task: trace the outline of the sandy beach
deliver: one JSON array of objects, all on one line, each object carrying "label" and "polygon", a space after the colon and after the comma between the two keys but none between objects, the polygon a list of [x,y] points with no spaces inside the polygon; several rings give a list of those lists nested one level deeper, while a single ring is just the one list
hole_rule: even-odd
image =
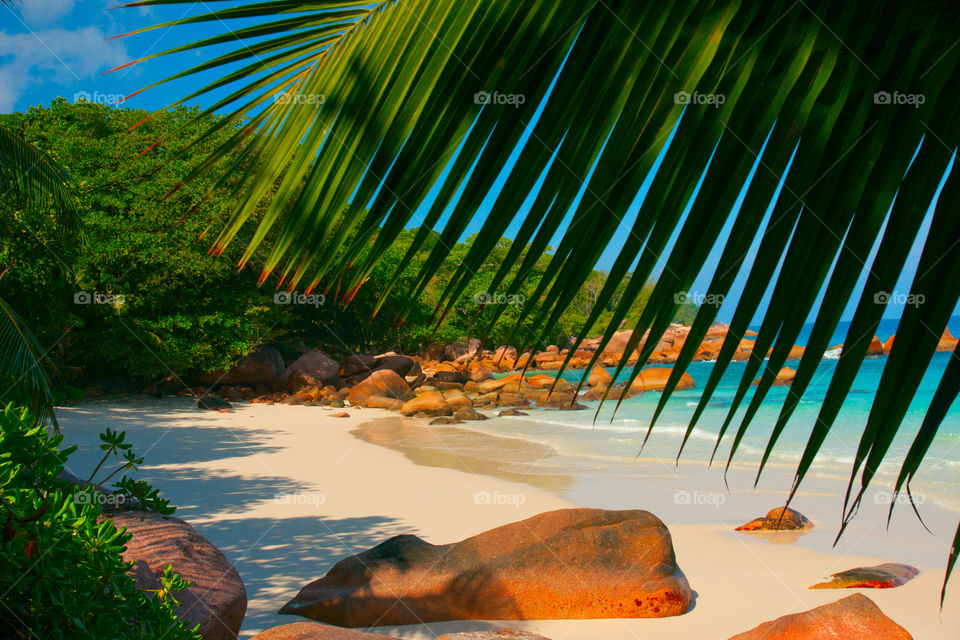
[{"label": "sandy beach", "polygon": [[[576,506],[649,509],[670,527],[679,564],[695,593],[695,605],[687,615],[661,619],[534,621],[469,621],[377,629],[402,638],[433,638],[444,632],[510,627],[534,631],[555,640],[622,639],[725,638],[782,615],[822,605],[858,591],[873,599],[886,614],[918,638],[960,638],[960,590],[951,588],[942,615],[938,604],[946,551],[941,541],[957,515],[931,509],[927,522],[940,537],[927,535],[907,509],[899,511],[890,534],[883,534],[886,509],[870,501],[837,547],[832,548],[840,505],[836,483],[813,481],[794,505],[818,525],[807,536],[734,534],[732,528],[783,503],[785,474],[752,491],[732,473],[730,495],[718,475],[641,459],[637,463],[645,483],[617,486],[586,473],[524,473],[525,469],[554,455],[546,445],[485,434],[471,426],[426,428],[426,420],[399,419],[382,410],[347,408],[350,418],[333,418],[328,407],[238,404],[234,413],[200,412],[190,399],[150,399],[134,396],[61,408],[57,411],[68,443],[80,445],[68,469],[84,478],[97,461],[96,436],[103,428],[124,429],[146,462],[139,472],[178,507],[176,516],[188,521],[224,552],[243,578],[250,599],[241,637],[301,619],[275,614],[300,588],[324,574],[336,561],[401,533],[415,534],[432,543],[448,543],[546,511]],[[809,586],[838,571],[887,562],[907,562],[921,569],[920,576],[900,588],[883,590],[808,590]]]}]

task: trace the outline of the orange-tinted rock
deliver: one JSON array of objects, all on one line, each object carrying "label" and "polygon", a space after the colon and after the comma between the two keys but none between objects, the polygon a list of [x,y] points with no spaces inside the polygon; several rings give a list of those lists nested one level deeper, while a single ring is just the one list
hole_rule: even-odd
[{"label": "orange-tinted rock", "polygon": [[868,356],[876,356],[883,355],[884,349],[884,345],[877,336],[874,336],[871,341],[866,354]]},{"label": "orange-tinted rock", "polygon": [[[630,385],[628,397],[642,392],[657,391],[663,391],[673,370],[672,368],[666,368],[660,367],[643,369]],[[677,385],[676,390],[684,390],[694,388],[695,384],[692,377],[684,371]]]},{"label": "orange-tinted rock", "polygon": [[603,350],[603,354],[613,354],[622,355],[626,348],[634,332],[631,330],[617,332],[612,336]]},{"label": "orange-tinted rock", "polygon": [[501,378],[489,380],[479,383],[478,390],[482,393],[488,393],[499,390],[508,385],[522,380],[522,376],[518,374],[507,376]]},{"label": "orange-tinted rock", "polygon": [[186,522],[172,517],[145,511],[129,511],[111,514],[110,518],[118,529],[125,527],[132,536],[123,553],[124,561],[135,563],[132,573],[139,589],[159,589],[164,566],[169,563],[175,571],[192,584],[185,590],[176,593],[176,598],[182,604],[174,609],[178,616],[200,626],[199,631],[205,640],[231,640],[236,638],[246,611],[247,601],[245,588],[238,572],[218,549]]},{"label": "orange-tinted rock", "polygon": [[514,369],[522,369],[526,367],[528,363],[531,356],[530,352],[525,352],[516,359],[514,363]]},{"label": "orange-tinted rock", "polygon": [[941,352],[953,352],[956,348],[959,341],[955,338],[954,338],[948,328],[945,328],[936,348],[936,351]]},{"label": "orange-tinted rock", "polygon": [[308,585],[279,611],[346,627],[403,625],[446,620],[511,620],[663,617],[684,614],[689,608],[692,591],[676,563],[670,533],[660,520],[648,512],[636,510],[563,509],[538,515],[521,522],[505,525],[451,545],[433,545],[413,535],[396,536],[363,553],[340,561],[322,578]]},{"label": "orange-tinted rock", "polygon": [[749,359],[756,341],[742,338],[732,358],[735,361],[745,361]]},{"label": "orange-tinted rock", "polygon": [[549,388],[555,384],[556,378],[552,376],[541,374],[526,377],[526,381],[529,386],[535,389]]},{"label": "orange-tinted rock", "polygon": [[613,383],[613,379],[610,373],[604,367],[594,367],[588,376],[587,383],[589,387],[606,387]]},{"label": "orange-tinted rock", "polygon": [[442,392],[443,397],[454,413],[460,409],[472,409],[473,405],[473,401],[461,391],[455,390],[446,390]]},{"label": "orange-tinted rock", "polygon": [[396,399],[406,401],[413,397],[413,393],[405,379],[400,376],[392,370],[379,370],[372,373],[365,379],[352,387],[346,397],[347,401],[356,406],[367,406],[371,398],[376,397]]},{"label": "orange-tinted rock", "polygon": [[804,347],[794,345],[788,353],[787,360],[795,360],[800,359],[804,356],[805,349]]},{"label": "orange-tinted rock", "polygon": [[371,396],[367,401],[365,406],[368,408],[376,408],[396,411],[401,409],[405,401],[399,399],[376,396]]},{"label": "orange-tinted rock", "polygon": [[336,418],[349,418],[350,414],[346,412],[336,412],[338,413],[333,413],[329,414],[329,417]]},{"label": "orange-tinted rock", "polygon": [[508,629],[493,631],[488,631],[465,632],[440,635],[436,640],[550,640],[543,636],[525,631]]},{"label": "orange-tinted rock", "polygon": [[442,393],[435,391],[431,391],[422,394],[404,403],[400,411],[405,416],[411,416],[415,414],[421,413],[432,417],[452,415],[453,411],[449,404],[446,401]]},{"label": "orange-tinted rock", "polygon": [[614,386],[608,389],[609,388],[598,386],[589,388],[580,398],[585,401],[598,401],[604,399],[604,395],[607,400],[618,400],[622,396],[624,389],[619,386]]},{"label": "orange-tinted rock", "polygon": [[832,603],[803,612],[789,615],[764,623],[752,630],[733,636],[730,640],[912,640],[912,636],[887,616],[866,596],[855,594]]},{"label": "orange-tinted rock", "polygon": [[279,626],[268,629],[252,637],[251,640],[398,640],[393,636],[365,633],[318,623],[306,622],[297,623]]},{"label": "orange-tinted rock", "polygon": [[557,352],[545,351],[547,352],[541,352],[534,355],[534,361],[538,367],[546,363],[561,362],[564,358]]},{"label": "orange-tinted rock", "polygon": [[886,342],[883,343],[883,351],[885,355],[889,355],[892,349],[895,339],[895,335],[893,335],[888,338]]},{"label": "orange-tinted rock", "polygon": [[[790,385],[795,377],[796,371],[789,367],[784,367],[777,373],[772,385],[779,386]],[[762,378],[762,377],[755,380],[751,383],[754,386],[758,386]]]},{"label": "orange-tinted rock", "polygon": [[810,587],[812,589],[871,588],[892,588],[900,586],[911,580],[918,575],[919,570],[908,565],[893,563],[886,563],[872,567],[860,567],[844,571],[831,575],[830,580]]},{"label": "orange-tinted rock", "polygon": [[799,530],[812,529],[814,525],[804,516],[800,513],[792,509],[784,507],[780,507],[772,510],[767,513],[765,517],[758,518],[735,529],[739,531],[772,530]]},{"label": "orange-tinted rock", "polygon": [[482,382],[493,378],[492,373],[483,364],[474,361],[469,363],[466,369],[466,373],[472,382]]},{"label": "orange-tinted rock", "polygon": [[759,335],[756,331],[750,330],[748,330],[744,332],[744,336],[753,337],[755,337]]}]

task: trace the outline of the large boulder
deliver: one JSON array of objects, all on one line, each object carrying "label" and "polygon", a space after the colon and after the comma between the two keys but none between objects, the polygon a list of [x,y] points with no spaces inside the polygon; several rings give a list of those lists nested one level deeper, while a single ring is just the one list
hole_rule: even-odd
[{"label": "large boulder", "polygon": [[396,536],[367,551],[340,561],[322,578],[306,586],[279,613],[296,615],[347,627],[406,625],[436,621],[485,619],[504,620],[665,617],[683,614],[690,608],[691,590],[676,562],[670,534],[666,526],[650,512],[635,510],[566,509],[541,514],[449,545],[433,545],[413,535]]},{"label": "large boulder", "polygon": [[815,526],[804,515],[794,510],[787,507],[782,507],[771,510],[767,513],[765,517],[755,519],[747,523],[736,528],[736,531],[777,530],[804,530],[811,529]]},{"label": "large boulder", "polygon": [[351,354],[343,359],[339,366],[339,376],[350,382],[350,377],[360,375],[361,377],[351,381],[357,382],[375,369],[377,359],[375,356],[364,354]]},{"label": "large boulder", "polygon": [[389,370],[380,370],[372,373],[365,379],[351,388],[345,399],[355,406],[368,406],[372,398],[377,397],[407,401],[414,397],[405,379],[393,371]]},{"label": "large boulder", "polygon": [[473,361],[468,364],[466,368],[466,374],[471,381],[479,383],[493,378],[492,374],[484,365],[479,362]]},{"label": "large boulder", "polygon": [[901,586],[915,577],[919,574],[919,570],[909,565],[894,563],[886,563],[877,566],[856,568],[832,574],[829,581],[823,582],[809,587],[813,589],[868,588],[893,588]]},{"label": "large boulder", "polygon": [[414,360],[408,357],[399,355],[384,355],[386,356],[377,357],[374,362],[374,371],[386,370],[390,370],[402,377],[409,375],[413,370],[416,364]]},{"label": "large boulder", "polygon": [[600,387],[605,388],[609,386],[613,383],[613,377],[604,367],[596,366],[590,372],[587,381],[588,387]]},{"label": "large boulder", "polygon": [[224,640],[236,638],[246,611],[247,599],[245,588],[238,572],[218,549],[186,522],[172,517],[145,511],[129,511],[111,514],[110,518],[118,529],[125,527],[132,536],[123,553],[124,561],[135,563],[132,573],[139,588],[147,590],[158,589],[165,564],[172,564],[173,570],[191,583],[187,589],[175,595],[181,604],[174,609],[180,617],[200,626],[199,631],[204,640]]},{"label": "large boulder", "polygon": [[[637,393],[663,391],[673,370],[672,368],[659,367],[643,369],[630,385],[627,396],[629,397],[639,394]],[[693,379],[688,373],[684,372],[681,376],[675,390],[685,390],[694,388],[695,384]]]},{"label": "large boulder", "polygon": [[411,399],[404,403],[400,410],[401,414],[405,416],[411,416],[419,414],[429,417],[449,416],[453,414],[453,410],[440,391],[430,391],[422,394]]},{"label": "large boulder", "polygon": [[730,640],[912,640],[912,635],[885,615],[874,602],[862,594],[855,594],[832,603],[799,613],[784,616],[770,622],[766,622],[751,630],[734,636]]},{"label": "large boulder", "polygon": [[303,387],[316,387],[321,388],[339,378],[340,366],[338,362],[322,351],[311,350],[301,356],[286,369],[280,381],[280,386],[290,391],[295,391]]},{"label": "large boulder", "polygon": [[212,372],[201,376],[199,381],[205,384],[234,385],[255,385],[260,384],[272,386],[279,382],[285,371],[284,361],[278,350],[268,346],[260,346],[242,358],[227,372]]},{"label": "large boulder", "polygon": [[608,354],[622,354],[625,350],[628,343],[632,336],[633,330],[618,331],[613,335],[603,350],[603,353]]},{"label": "large boulder", "polygon": [[495,630],[491,630],[445,634],[436,638],[436,640],[550,640],[543,636],[525,631],[509,629]]},{"label": "large boulder", "polygon": [[[787,386],[791,385],[796,375],[796,370],[789,367],[785,367],[778,371],[772,383],[773,386]],[[753,386],[759,386],[762,377],[755,380],[750,384]]]},{"label": "large boulder", "polygon": [[378,634],[365,633],[328,625],[308,622],[300,622],[271,628],[252,637],[251,640],[399,640],[394,636],[389,636]]},{"label": "large boulder", "polygon": [[866,355],[869,356],[879,356],[884,354],[884,343],[880,341],[878,337],[874,336],[871,341],[868,347]]}]

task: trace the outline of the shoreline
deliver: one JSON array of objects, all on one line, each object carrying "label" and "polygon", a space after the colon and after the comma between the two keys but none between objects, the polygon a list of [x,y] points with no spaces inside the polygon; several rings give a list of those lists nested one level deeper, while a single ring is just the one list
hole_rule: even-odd
[{"label": "shoreline", "polygon": [[[233,414],[195,410],[189,400],[133,398],[90,403],[58,410],[67,443],[82,445],[70,462],[79,476],[97,455],[96,437],[102,428],[124,429],[146,462],[137,475],[154,483],[179,509],[175,515],[191,523],[235,563],[248,589],[249,606],[241,637],[301,618],[274,613],[302,587],[325,573],[337,560],[373,546],[393,535],[410,532],[436,544],[451,542],[546,511],[574,506],[614,508],[617,499],[660,516],[671,531],[679,564],[697,595],[694,609],[682,616],[664,619],[529,621],[501,623],[470,621],[376,629],[403,638],[432,638],[439,633],[509,627],[529,630],[554,639],[728,637],[780,616],[828,603],[855,592],[864,593],[917,638],[960,638],[960,594],[950,588],[941,618],[938,599],[947,551],[907,529],[892,532],[914,546],[884,546],[873,529],[868,544],[857,528],[845,534],[847,548],[821,549],[836,534],[830,516],[840,508],[831,495],[806,494],[794,504],[818,526],[791,544],[773,544],[766,538],[734,533],[731,528],[778,505],[783,496],[765,488],[748,500],[735,490],[720,508],[710,504],[678,504],[672,497],[675,491],[720,491],[723,483],[697,475],[650,474],[642,485],[622,485],[615,496],[616,480],[582,474],[541,474],[523,480],[516,467],[550,459],[550,451],[521,439],[505,443],[472,428],[433,428],[460,441],[442,457],[422,440],[432,436],[423,419],[404,419],[378,409],[349,408],[350,418],[331,418],[331,408],[240,403]],[[922,574],[901,588],[882,590],[807,590],[828,573],[885,562],[912,562]],[[405,451],[391,444],[391,420],[412,425]],[[894,518],[894,524],[916,520],[908,507]],[[377,431],[377,444],[358,437],[357,431]],[[863,512],[853,522],[866,522]]]}]

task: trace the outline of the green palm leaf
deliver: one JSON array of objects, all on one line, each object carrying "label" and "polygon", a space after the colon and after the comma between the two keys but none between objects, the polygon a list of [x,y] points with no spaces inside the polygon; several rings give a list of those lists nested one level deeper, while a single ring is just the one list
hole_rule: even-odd
[{"label": "green palm leaf", "polygon": [[[665,265],[616,371],[623,371],[634,348],[642,350],[631,377],[644,366],[679,307],[678,293],[688,290],[718,244],[726,221],[733,221],[707,295],[726,296],[739,275],[747,277],[727,337],[689,428],[700,418],[768,288],[772,297],[719,441],[730,440],[729,463],[811,311],[818,320],[760,469],[803,395],[862,273],[868,274],[839,363],[797,472],[796,491],[833,424],[885,309],[874,296],[893,289],[939,189],[943,190],[910,292],[931,302],[906,311],[852,469],[844,523],[848,521],[888,450],[960,294],[960,225],[950,210],[960,188],[957,171],[944,176],[960,139],[955,107],[960,97],[960,47],[954,46],[960,18],[949,0],[902,2],[679,0],[675,2],[514,0],[415,0],[371,2],[242,2],[162,26],[262,17],[263,22],[157,55],[237,40],[231,51],[173,77],[182,77],[228,64],[243,65],[188,97],[230,85],[232,92],[215,104],[235,123],[253,109],[254,127],[234,143],[250,143],[244,198],[213,245],[217,252],[232,240],[266,194],[274,191],[242,263],[270,233],[274,242],[260,280],[275,278],[279,287],[320,286],[350,298],[404,227],[421,227],[401,270],[416,251],[429,250],[410,295],[413,299],[427,287],[452,246],[482,211],[478,238],[443,293],[438,313],[443,314],[466,286],[528,197],[531,204],[492,285],[516,292],[548,244],[557,248],[517,324],[542,327],[541,335],[517,334],[518,342],[538,347],[622,226],[630,229],[594,309],[604,309],[631,274],[610,321],[598,327],[599,311],[590,316],[580,336],[598,329],[609,339],[660,263]],[[958,390],[952,365],[904,466],[906,488]],[[654,419],[658,416],[718,310],[702,306]],[[143,0],[125,6],[180,4],[188,0]],[[748,402],[749,383],[759,375],[762,382]]]}]

